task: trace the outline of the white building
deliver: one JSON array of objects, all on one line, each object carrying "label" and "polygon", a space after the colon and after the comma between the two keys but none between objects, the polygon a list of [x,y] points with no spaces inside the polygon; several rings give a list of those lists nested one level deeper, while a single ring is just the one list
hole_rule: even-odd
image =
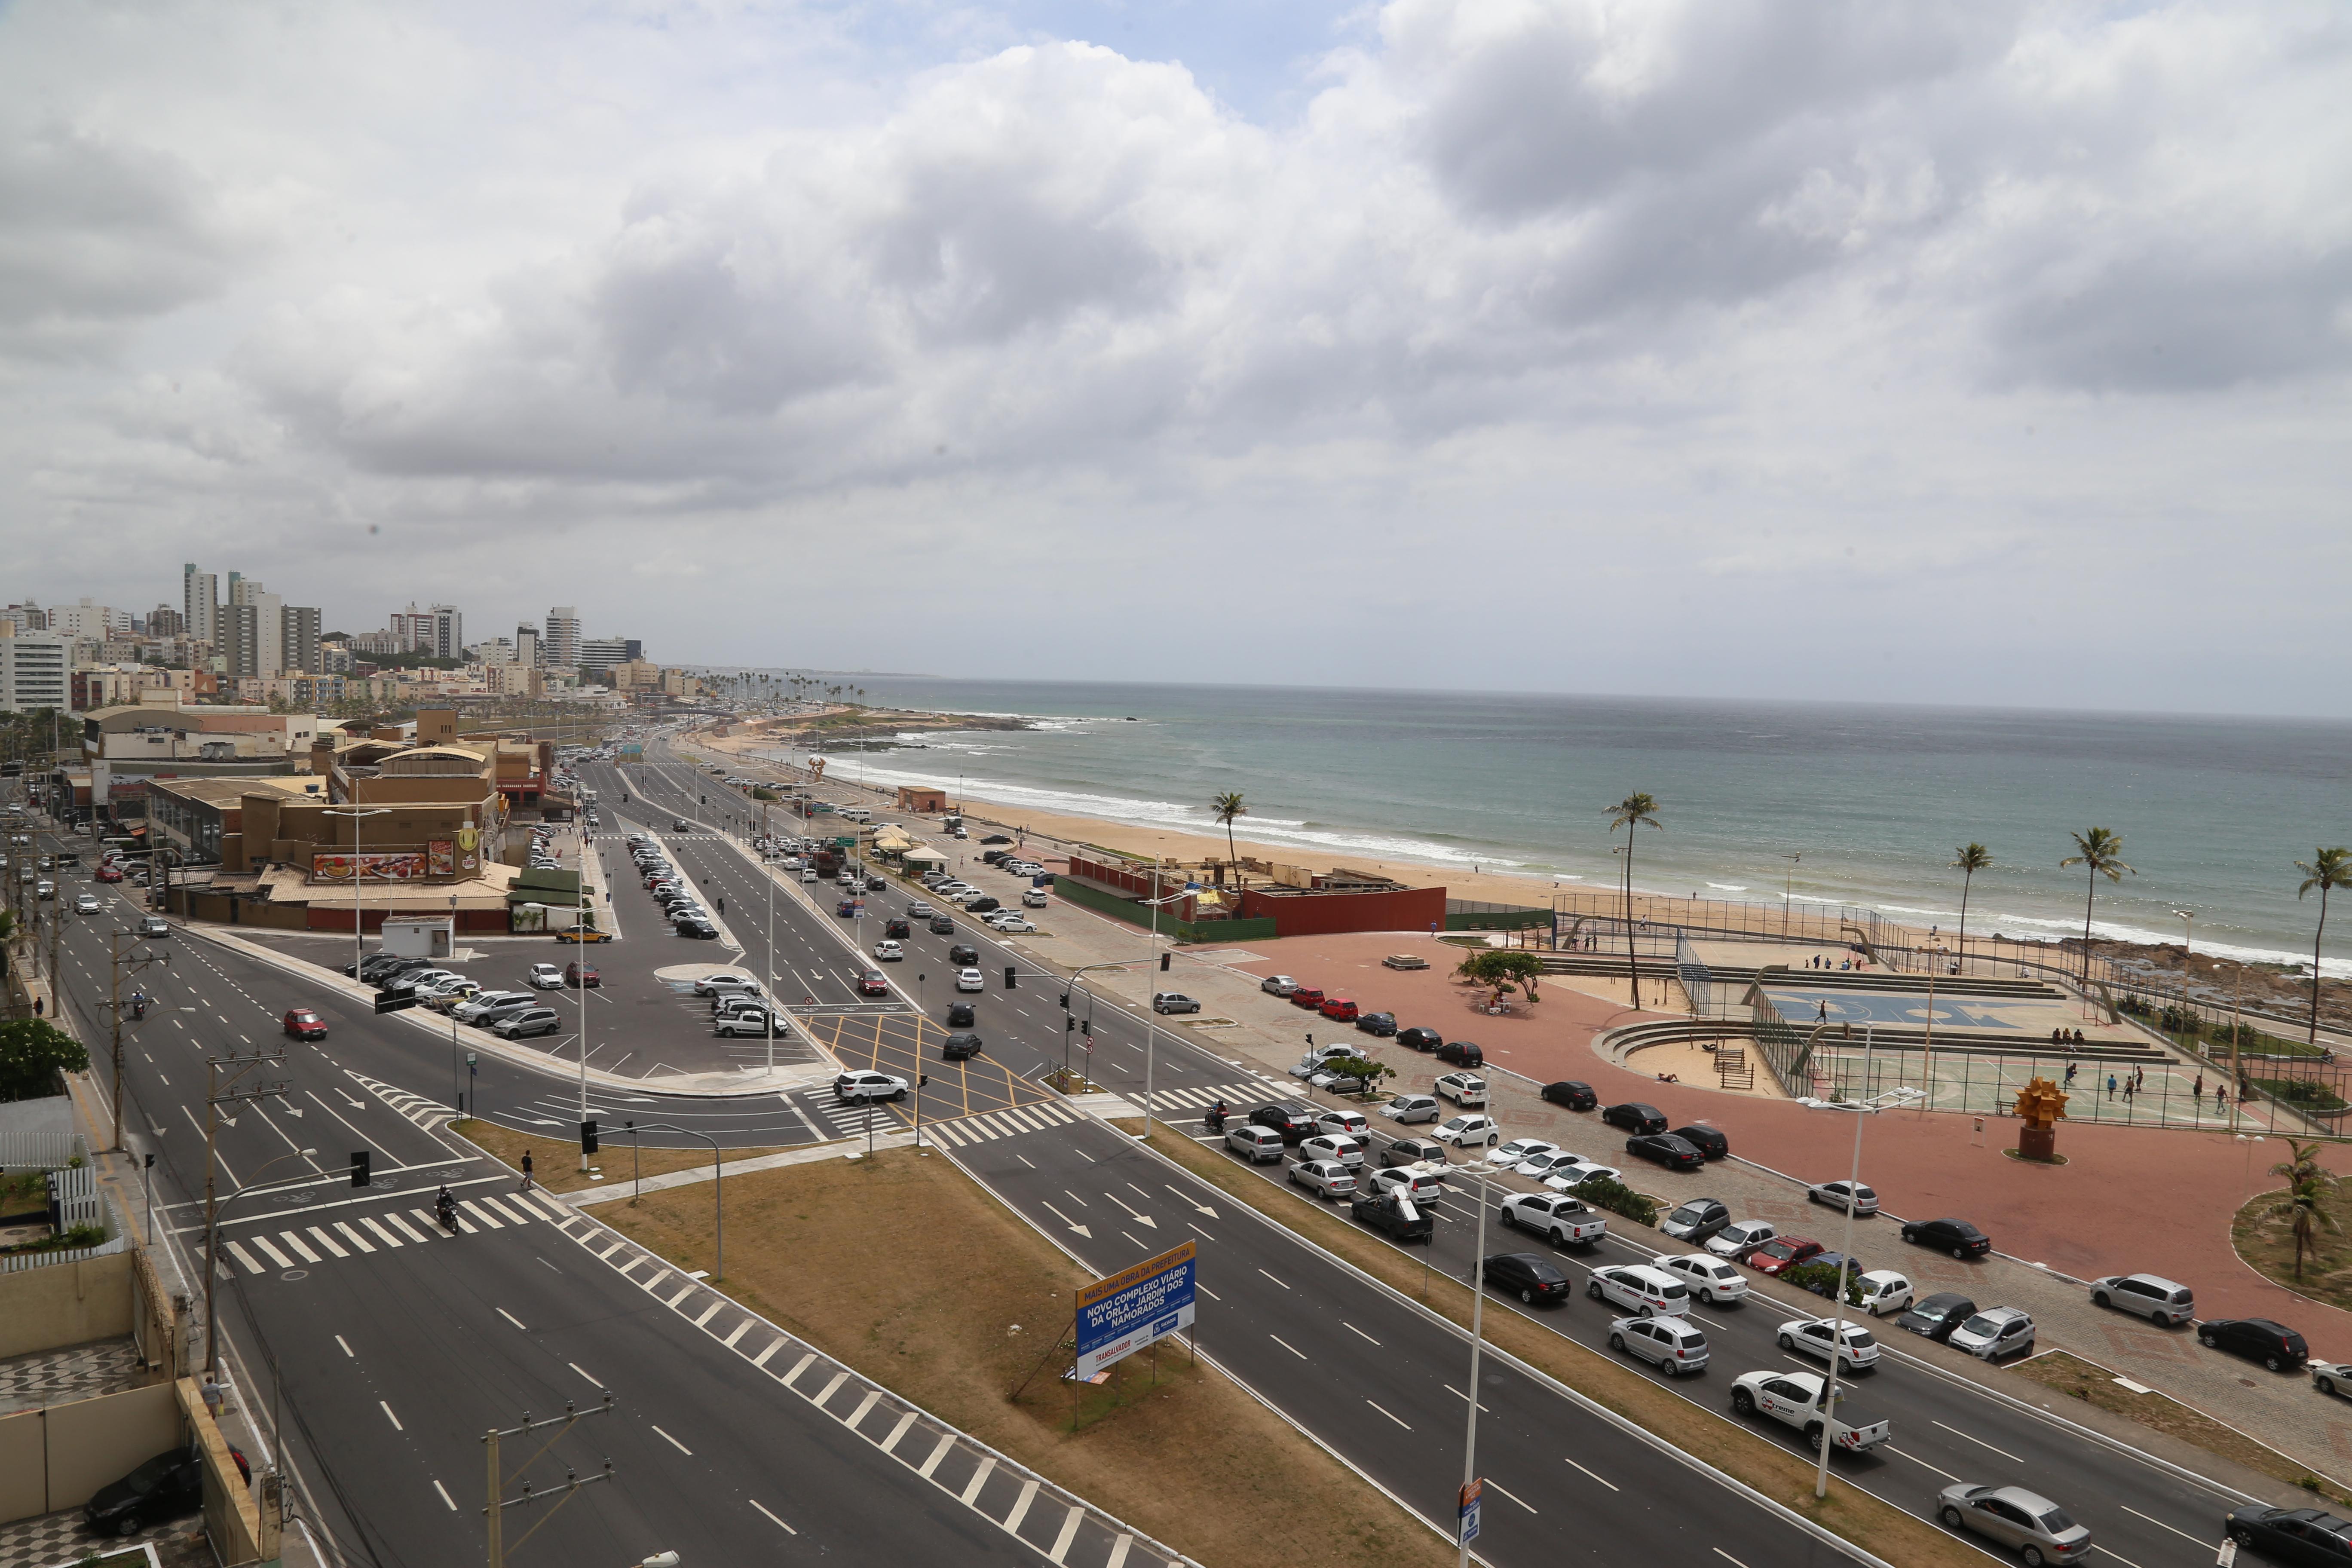
[{"label": "white building", "polygon": [[220,639],[218,614],[218,579],[216,574],[200,571],[194,563],[184,564],[184,598],[183,612],[185,634],[195,640],[218,646]]},{"label": "white building", "polygon": [[21,712],[42,709],[66,710],[68,703],[70,648],[74,639],[58,632],[40,632],[0,637],[0,711]]},{"label": "white building", "polygon": [[549,611],[541,662],[546,666],[568,668],[577,665],[581,650],[581,620],[574,606],[554,606]]}]

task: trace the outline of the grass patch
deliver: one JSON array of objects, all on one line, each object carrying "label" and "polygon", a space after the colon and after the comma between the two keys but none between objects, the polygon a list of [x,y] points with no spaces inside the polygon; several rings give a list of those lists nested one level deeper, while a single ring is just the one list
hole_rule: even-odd
[{"label": "grass patch", "polygon": [[[1058,1379],[1068,1352],[1053,1351],[1087,1274],[941,1158],[895,1149],[868,1161],[829,1160],[735,1177],[729,1182],[730,1274],[713,1286],[888,1387],[1201,1562],[1346,1562],[1359,1568],[1442,1568],[1454,1559],[1444,1542],[1230,1383],[1171,1344],[1160,1347],[1155,1383],[1150,1353],[1124,1362],[1108,1383],[1075,1390]],[[709,1194],[694,1188],[598,1207],[598,1215],[681,1267],[709,1267],[713,1253]],[[923,1215],[923,1232],[952,1245],[877,1246],[877,1237],[906,1237],[908,1215]],[[1017,1403],[1007,1394],[1030,1378]]]},{"label": "grass patch", "polygon": [[2008,1369],[2013,1373],[2199,1447],[2244,1468],[2311,1490],[2337,1503],[2352,1503],[2352,1496],[2315,1476],[2305,1467],[2225,1425],[2160,1393],[2135,1394],[2116,1383],[2109,1371],[2060,1350],[2039,1354]]},{"label": "grass patch", "polygon": [[[1813,1466],[1725,1417],[1720,1419],[1623,1366],[1526,1318],[1505,1304],[1491,1302],[1483,1321],[1487,1340],[1587,1397],[1633,1420],[1676,1447],[1892,1563],[1948,1568],[1981,1564],[1983,1557],[1974,1547],[1852,1486],[1833,1483],[1825,1500],[1812,1498]],[[1466,1328],[1471,1294],[1464,1284],[1432,1269],[1328,1210],[1294,1199],[1218,1154],[1163,1130],[1154,1132],[1153,1146],[1231,1195]]]},{"label": "grass patch", "polygon": [[2231,1220],[2231,1244],[2242,1260],[2268,1279],[2303,1295],[2338,1308],[2352,1309],[2352,1184],[2336,1184],[2323,1190],[2322,1209],[2336,1221],[2336,1230],[2319,1229],[2315,1250],[2305,1250],[2299,1279],[2289,1220],[2265,1217],[2263,1212],[2286,1195],[2284,1189],[2256,1195],[2241,1207]]},{"label": "grass patch", "polygon": [[[573,1139],[526,1134],[481,1119],[464,1119],[452,1123],[452,1130],[518,1171],[524,1152],[533,1153],[535,1183],[552,1192],[570,1192],[631,1179],[633,1172],[649,1177],[688,1169],[709,1170],[712,1159],[706,1149],[646,1148],[636,1156],[643,1163],[634,1166],[630,1142],[608,1126],[604,1131],[599,1153],[591,1157],[591,1164],[601,1167],[601,1173],[583,1173],[578,1170],[578,1144]],[[728,1149],[728,1163],[782,1152],[781,1148]]]}]

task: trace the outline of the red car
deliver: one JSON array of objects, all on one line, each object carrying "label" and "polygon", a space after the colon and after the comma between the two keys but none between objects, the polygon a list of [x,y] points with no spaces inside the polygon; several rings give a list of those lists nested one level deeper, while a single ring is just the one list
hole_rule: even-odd
[{"label": "red car", "polygon": [[1318,1011],[1323,1017],[1340,1022],[1354,1022],[1359,1016],[1359,1006],[1353,1000],[1341,996],[1331,996],[1321,1003]]},{"label": "red car", "polygon": [[1822,1245],[1808,1238],[1784,1236],[1772,1240],[1750,1255],[1747,1261],[1760,1272],[1777,1277],[1789,1268],[1809,1261],[1824,1251]]},{"label": "red car", "polygon": [[1289,999],[1295,1005],[1311,1010],[1319,1009],[1326,999],[1326,994],[1319,988],[1301,986],[1291,994]]},{"label": "red car", "polygon": [[288,1036],[305,1040],[321,1039],[327,1037],[328,1028],[323,1019],[313,1010],[307,1008],[294,1008],[286,1011],[282,1021],[283,1032]]},{"label": "red car", "polygon": [[591,988],[601,988],[601,977],[597,969],[575,961],[567,964],[564,973],[565,984],[568,987],[578,988],[583,986]]},{"label": "red car", "polygon": [[118,883],[123,880],[124,875],[121,868],[110,864],[102,866],[96,871],[94,879],[100,882],[111,883]]},{"label": "red car", "polygon": [[887,977],[879,970],[866,970],[860,977],[858,988],[861,994],[870,996],[886,996],[890,993]]}]

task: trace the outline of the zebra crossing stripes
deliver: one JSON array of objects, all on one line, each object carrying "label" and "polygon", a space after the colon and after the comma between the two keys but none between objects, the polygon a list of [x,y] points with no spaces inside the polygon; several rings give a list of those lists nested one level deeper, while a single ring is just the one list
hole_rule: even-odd
[{"label": "zebra crossing stripes", "polygon": [[965,1147],[1082,1121],[1083,1117],[1056,1103],[1044,1102],[945,1121],[926,1122],[924,1131],[951,1147]]},{"label": "zebra crossing stripes", "polygon": [[346,1075],[365,1089],[394,1111],[422,1129],[429,1131],[455,1117],[456,1110],[451,1107],[380,1081],[346,1068]]},{"label": "zebra crossing stripes", "polygon": [[[268,1234],[257,1232],[221,1243],[223,1251],[250,1275],[297,1268],[350,1257],[455,1239],[426,1207],[414,1207],[404,1211],[392,1210]],[[559,1224],[572,1215],[551,1200],[532,1194],[479,1194],[457,1200],[458,1235],[472,1236],[493,1230],[521,1227],[534,1221]]]},{"label": "zebra crossing stripes", "polygon": [[1244,1081],[1211,1088],[1158,1091],[1149,1096],[1135,1095],[1127,1097],[1139,1101],[1148,1100],[1155,1113],[1173,1110],[1206,1110],[1222,1099],[1230,1104],[1243,1100],[1286,1092],[1256,1081]]}]

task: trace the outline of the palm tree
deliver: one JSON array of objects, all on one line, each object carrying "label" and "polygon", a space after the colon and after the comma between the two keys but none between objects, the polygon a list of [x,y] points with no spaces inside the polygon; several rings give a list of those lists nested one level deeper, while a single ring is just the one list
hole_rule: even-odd
[{"label": "palm tree", "polygon": [[2338,1224],[2326,1205],[2339,1179],[2317,1162],[2317,1144],[2289,1140],[2293,1158],[2272,1167],[2272,1173],[2287,1179],[2290,1184],[2286,1192],[2263,1211],[2263,1219],[2289,1218],[2295,1248],[2294,1276],[2301,1282],[2305,1254],[2318,1257],[2317,1234],[2321,1228],[2335,1232]]},{"label": "palm tree", "polygon": [[2320,953],[2329,893],[2334,888],[2352,883],[2352,847],[2341,847],[2316,848],[2315,862],[2295,862],[2296,868],[2305,875],[2298,889],[2299,900],[2316,886],[2322,893],[2318,924],[2315,931],[2311,976],[2311,1002],[2306,1043],[2315,1049],[2315,1032],[2319,1010]]},{"label": "palm tree", "polygon": [[1965,964],[1965,925],[1969,895],[1974,873],[1990,866],[1992,860],[1990,850],[1979,843],[1972,842],[1956,850],[1956,859],[1951,863],[1952,868],[1963,869],[1964,875],[1964,889],[1959,919],[1958,942],[1963,968]]},{"label": "palm tree", "polygon": [[1222,793],[1212,799],[1213,819],[1227,826],[1229,841],[1229,856],[1236,866],[1239,862],[1234,837],[1234,824],[1237,816],[1248,814],[1242,793]]},{"label": "palm tree", "polygon": [[2072,834],[2079,853],[2061,859],[2062,869],[2079,865],[2087,868],[2088,887],[2084,933],[2083,984],[2088,988],[2091,956],[2091,922],[2097,879],[2103,875],[2112,882],[2119,882],[2123,873],[2136,874],[2136,868],[2119,859],[2123,837],[2105,827],[2093,826],[2084,833]]},{"label": "palm tree", "polygon": [[1623,893],[1624,923],[1628,940],[1629,975],[1632,984],[1632,1005],[1637,1010],[1641,1007],[1638,972],[1631,904],[1631,876],[1633,855],[1634,829],[1643,825],[1664,830],[1655,815],[1659,806],[1654,797],[1645,792],[1633,792],[1612,808],[1611,834],[1622,827],[1629,834],[1624,854]]}]

